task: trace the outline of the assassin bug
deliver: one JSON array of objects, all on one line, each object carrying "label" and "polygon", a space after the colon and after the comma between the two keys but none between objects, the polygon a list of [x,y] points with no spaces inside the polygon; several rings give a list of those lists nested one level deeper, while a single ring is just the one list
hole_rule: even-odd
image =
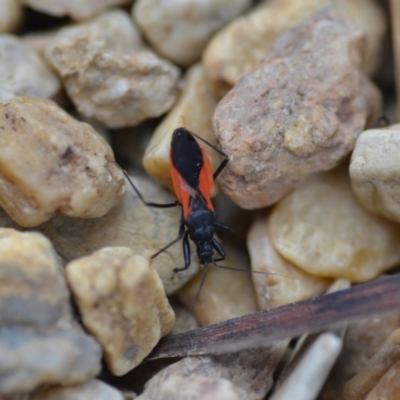
[{"label": "assassin bug", "polygon": [[[174,130],[172,137],[170,155],[170,171],[175,193],[178,200],[172,203],[164,204],[146,202],[125,171],[127,178],[140,199],[148,206],[164,208],[182,205],[182,216],[179,231],[177,238],[154,254],[152,258],[160,254],[178,241],[182,239],[185,265],[181,268],[174,268],[175,272],[186,270],[190,265],[191,250],[189,243],[189,237],[196,246],[198,257],[202,265],[214,264],[225,259],[226,254],[222,246],[214,236],[216,228],[227,231],[234,232],[231,228],[219,222],[210,197],[214,181],[226,166],[229,160],[227,155],[197,135],[182,127],[181,127]],[[213,174],[208,156],[195,137],[208,145],[224,157],[217,169]],[[213,258],[215,253],[219,254],[219,258]]]}]

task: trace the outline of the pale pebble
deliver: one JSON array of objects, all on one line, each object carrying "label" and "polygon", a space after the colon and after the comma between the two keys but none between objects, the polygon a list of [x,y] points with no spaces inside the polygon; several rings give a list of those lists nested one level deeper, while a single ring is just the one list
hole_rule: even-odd
[{"label": "pale pebble", "polygon": [[313,175],[274,207],[268,222],[268,231],[273,245],[284,258],[311,275],[328,278],[346,278],[353,282],[363,282],[374,278],[400,262],[400,226],[383,218],[375,216],[363,210],[356,201],[353,195],[348,174],[348,166],[346,162],[343,166],[331,171]]},{"label": "pale pebble", "polygon": [[162,283],[158,275],[149,265],[148,261],[141,256],[134,255],[132,251],[125,247],[107,247],[97,251],[90,255],[73,261],[66,266],[66,275],[69,286],[73,294],[85,327],[97,340],[103,348],[104,356],[109,370],[115,375],[119,376],[125,374],[142,362],[162,337],[170,331],[175,321],[174,313],[166,297]]},{"label": "pale pebble", "polygon": [[0,183],[1,190],[0,203],[7,213],[21,226],[32,227],[47,221],[56,213],[83,218],[94,218],[102,216],[119,202],[125,191],[125,183],[122,170],[116,163],[111,149],[101,136],[89,125],[75,120],[53,102],[49,100],[24,97],[15,97],[11,99],[0,101],[0,168],[1,172]]}]

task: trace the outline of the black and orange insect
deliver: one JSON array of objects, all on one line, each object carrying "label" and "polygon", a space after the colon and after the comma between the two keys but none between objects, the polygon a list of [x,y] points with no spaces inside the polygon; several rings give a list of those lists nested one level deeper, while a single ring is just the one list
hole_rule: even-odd
[{"label": "black and orange insect", "polygon": [[[170,171],[175,193],[178,200],[172,203],[164,204],[146,202],[127,174],[125,174],[140,199],[148,206],[164,208],[180,205],[182,209],[182,216],[179,231],[177,238],[154,254],[152,258],[160,254],[178,241],[182,239],[185,266],[181,268],[174,268],[175,272],[186,270],[190,266],[191,254],[189,238],[194,242],[200,263],[205,266],[224,260],[226,256],[224,249],[214,236],[216,229],[232,232],[231,228],[219,222],[211,200],[211,192],[215,180],[228,163],[229,159],[224,153],[197,135],[182,127],[181,127],[174,130],[172,137],[170,153]],[[202,141],[224,157],[217,170],[213,173],[208,156],[196,138]]]}]

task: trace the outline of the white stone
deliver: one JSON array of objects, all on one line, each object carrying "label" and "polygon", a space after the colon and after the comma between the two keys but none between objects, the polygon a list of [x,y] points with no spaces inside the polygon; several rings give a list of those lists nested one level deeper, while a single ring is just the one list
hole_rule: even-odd
[{"label": "white stone", "polygon": [[357,140],[355,148],[351,159],[350,170],[350,174],[353,190],[359,202],[366,210],[386,217],[395,221],[400,222],[400,161],[399,157],[400,147],[400,123],[387,128],[366,130],[362,133]]},{"label": "white stone", "polygon": [[144,35],[157,51],[165,57],[182,66],[189,66],[200,59],[201,54],[207,42],[216,31],[243,11],[250,5],[251,1],[247,0],[170,0],[166,1],[152,0],[137,0],[133,9],[133,15]]},{"label": "white stone", "polygon": [[21,0],[28,6],[41,12],[59,17],[68,15],[73,19],[78,20],[87,19],[95,15],[105,9],[112,6],[129,3],[132,0]]},{"label": "white stone", "polygon": [[59,79],[56,76],[47,66],[36,51],[31,49],[22,42],[16,35],[0,35],[0,100],[7,99],[17,96],[26,96],[44,98],[52,98],[59,92],[61,87]]}]

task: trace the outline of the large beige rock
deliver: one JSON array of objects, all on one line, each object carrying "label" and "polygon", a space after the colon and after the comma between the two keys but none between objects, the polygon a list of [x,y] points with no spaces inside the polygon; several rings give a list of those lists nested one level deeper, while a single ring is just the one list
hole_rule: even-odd
[{"label": "large beige rock", "polygon": [[[130,248],[134,254],[140,255],[149,260],[151,256],[177,237],[181,212],[180,208],[164,209],[149,207],[144,205],[130,186],[121,202],[103,217],[86,220],[59,216],[52,219],[38,228],[51,239],[58,253],[67,261],[86,256],[104,247],[124,246]],[[184,262],[181,241],[151,260],[151,265],[158,273],[162,281],[167,294],[171,294],[176,291],[198,272],[199,264],[197,256],[193,247],[190,267],[184,271],[175,273],[174,268],[183,268]],[[131,178],[146,200],[161,203],[172,203],[175,199],[171,195],[149,180],[131,176]]]},{"label": "large beige rock", "polygon": [[362,69],[370,75],[376,72],[381,60],[381,52],[387,26],[386,18],[382,7],[376,2],[372,0],[285,0],[272,0],[263,3],[246,15],[235,19],[215,35],[208,44],[203,56],[203,60],[208,74],[214,83],[217,92],[223,95],[242,77],[255,71],[259,66],[261,61],[271,49],[274,41],[281,34],[299,24],[319,10],[334,5],[340,8],[348,18],[364,30],[367,37],[365,49],[363,54]]},{"label": "large beige rock", "polygon": [[60,75],[68,95],[78,109],[84,116],[94,118],[107,127],[114,128],[135,125],[146,119],[159,116],[169,110],[175,101],[178,94],[179,69],[169,62],[162,59],[149,50],[145,50],[135,27],[127,14],[121,11],[112,11],[89,22],[60,29],[46,50],[46,57]]},{"label": "large beige rock", "polygon": [[132,0],[21,0],[27,5],[40,12],[59,17],[69,15],[72,19],[79,20],[90,18],[105,9],[112,6],[129,3]]},{"label": "large beige rock", "polygon": [[38,233],[22,233],[12,229],[0,228],[0,394],[7,394],[30,391],[42,385],[62,384],[67,385],[82,383],[98,374],[101,366],[101,354],[100,347],[94,339],[84,333],[78,324],[73,318],[69,295],[60,260],[48,239]]},{"label": "large beige rock", "polygon": [[252,270],[262,272],[252,274],[252,278],[256,292],[258,305],[263,310],[274,308],[286,304],[307,299],[324,293],[329,286],[330,282],[328,279],[320,278],[309,274],[298,268],[279,254],[271,242],[267,228],[268,222],[268,214],[260,214],[253,223],[248,234],[247,243],[251,259],[251,264]]},{"label": "large beige rock", "polygon": [[125,247],[106,247],[88,256],[70,262],[66,267],[66,277],[80,312],[85,327],[97,340],[102,346],[106,362],[109,369],[114,375],[123,375],[139,364],[150,352],[158,342],[161,337],[166,335],[171,329],[175,320],[174,313],[167,300],[162,283],[158,275],[149,265],[148,261],[141,256],[134,255],[131,250]]},{"label": "large beige rock", "polygon": [[28,48],[17,36],[11,35],[0,35],[0,100],[8,99],[17,96],[26,96],[44,98],[53,98],[60,90],[61,86],[59,81],[55,74],[49,69],[36,51]]},{"label": "large beige rock", "polygon": [[[143,165],[148,173],[166,185],[172,188],[172,181],[169,169],[169,158],[172,135],[173,131],[178,127],[183,126],[211,143],[214,141],[212,125],[212,115],[217,104],[217,100],[211,91],[208,79],[205,75],[204,70],[201,64],[197,64],[188,70],[185,80],[182,93],[177,103],[158,126],[154,132],[143,156]],[[212,166],[215,171],[221,161],[221,156],[214,150],[205,144],[200,143],[209,156]]]},{"label": "large beige rock", "polygon": [[0,101],[0,172],[0,204],[17,223],[26,227],[33,227],[50,219],[54,213],[83,218],[93,218],[102,216],[118,203],[125,191],[125,184],[122,171],[116,163],[111,149],[101,136],[89,125],[75,120],[50,100],[15,97],[11,99]]},{"label": "large beige rock", "polygon": [[166,1],[152,0],[137,0],[132,10],[133,16],[143,32],[146,38],[157,52],[176,63],[183,66],[189,66],[200,59],[201,54],[208,41],[215,32],[250,6],[251,0],[170,0]]},{"label": "large beige rock", "polygon": [[272,211],[268,224],[269,235],[274,246],[283,257],[298,267],[312,275],[330,278],[346,278],[353,282],[361,282],[375,278],[384,271],[398,264],[400,260],[400,225],[366,212],[358,204],[353,195],[346,165],[332,171],[314,175],[275,206]]},{"label": "large beige rock", "polygon": [[0,3],[0,33],[7,32],[11,32],[15,30],[19,25],[22,19],[22,6],[19,1],[11,0],[2,0]]},{"label": "large beige rock", "polygon": [[365,131],[358,137],[352,157],[350,167],[350,174],[353,190],[360,204],[367,210],[376,214],[381,215],[395,221],[400,222],[400,162],[399,158],[400,144],[400,124],[399,124],[380,129],[373,129]]},{"label": "large beige rock", "polygon": [[275,203],[313,172],[333,169],[353,149],[356,139],[370,119],[374,120],[379,112],[380,96],[376,88],[363,74],[360,69],[365,38],[362,32],[346,19],[340,12],[331,10],[317,15],[298,27],[288,31],[277,39],[271,52],[256,71],[242,79],[219,103],[214,114],[214,127],[216,141],[231,160],[221,177],[220,182],[224,192],[241,207],[251,209],[264,207]]}]

